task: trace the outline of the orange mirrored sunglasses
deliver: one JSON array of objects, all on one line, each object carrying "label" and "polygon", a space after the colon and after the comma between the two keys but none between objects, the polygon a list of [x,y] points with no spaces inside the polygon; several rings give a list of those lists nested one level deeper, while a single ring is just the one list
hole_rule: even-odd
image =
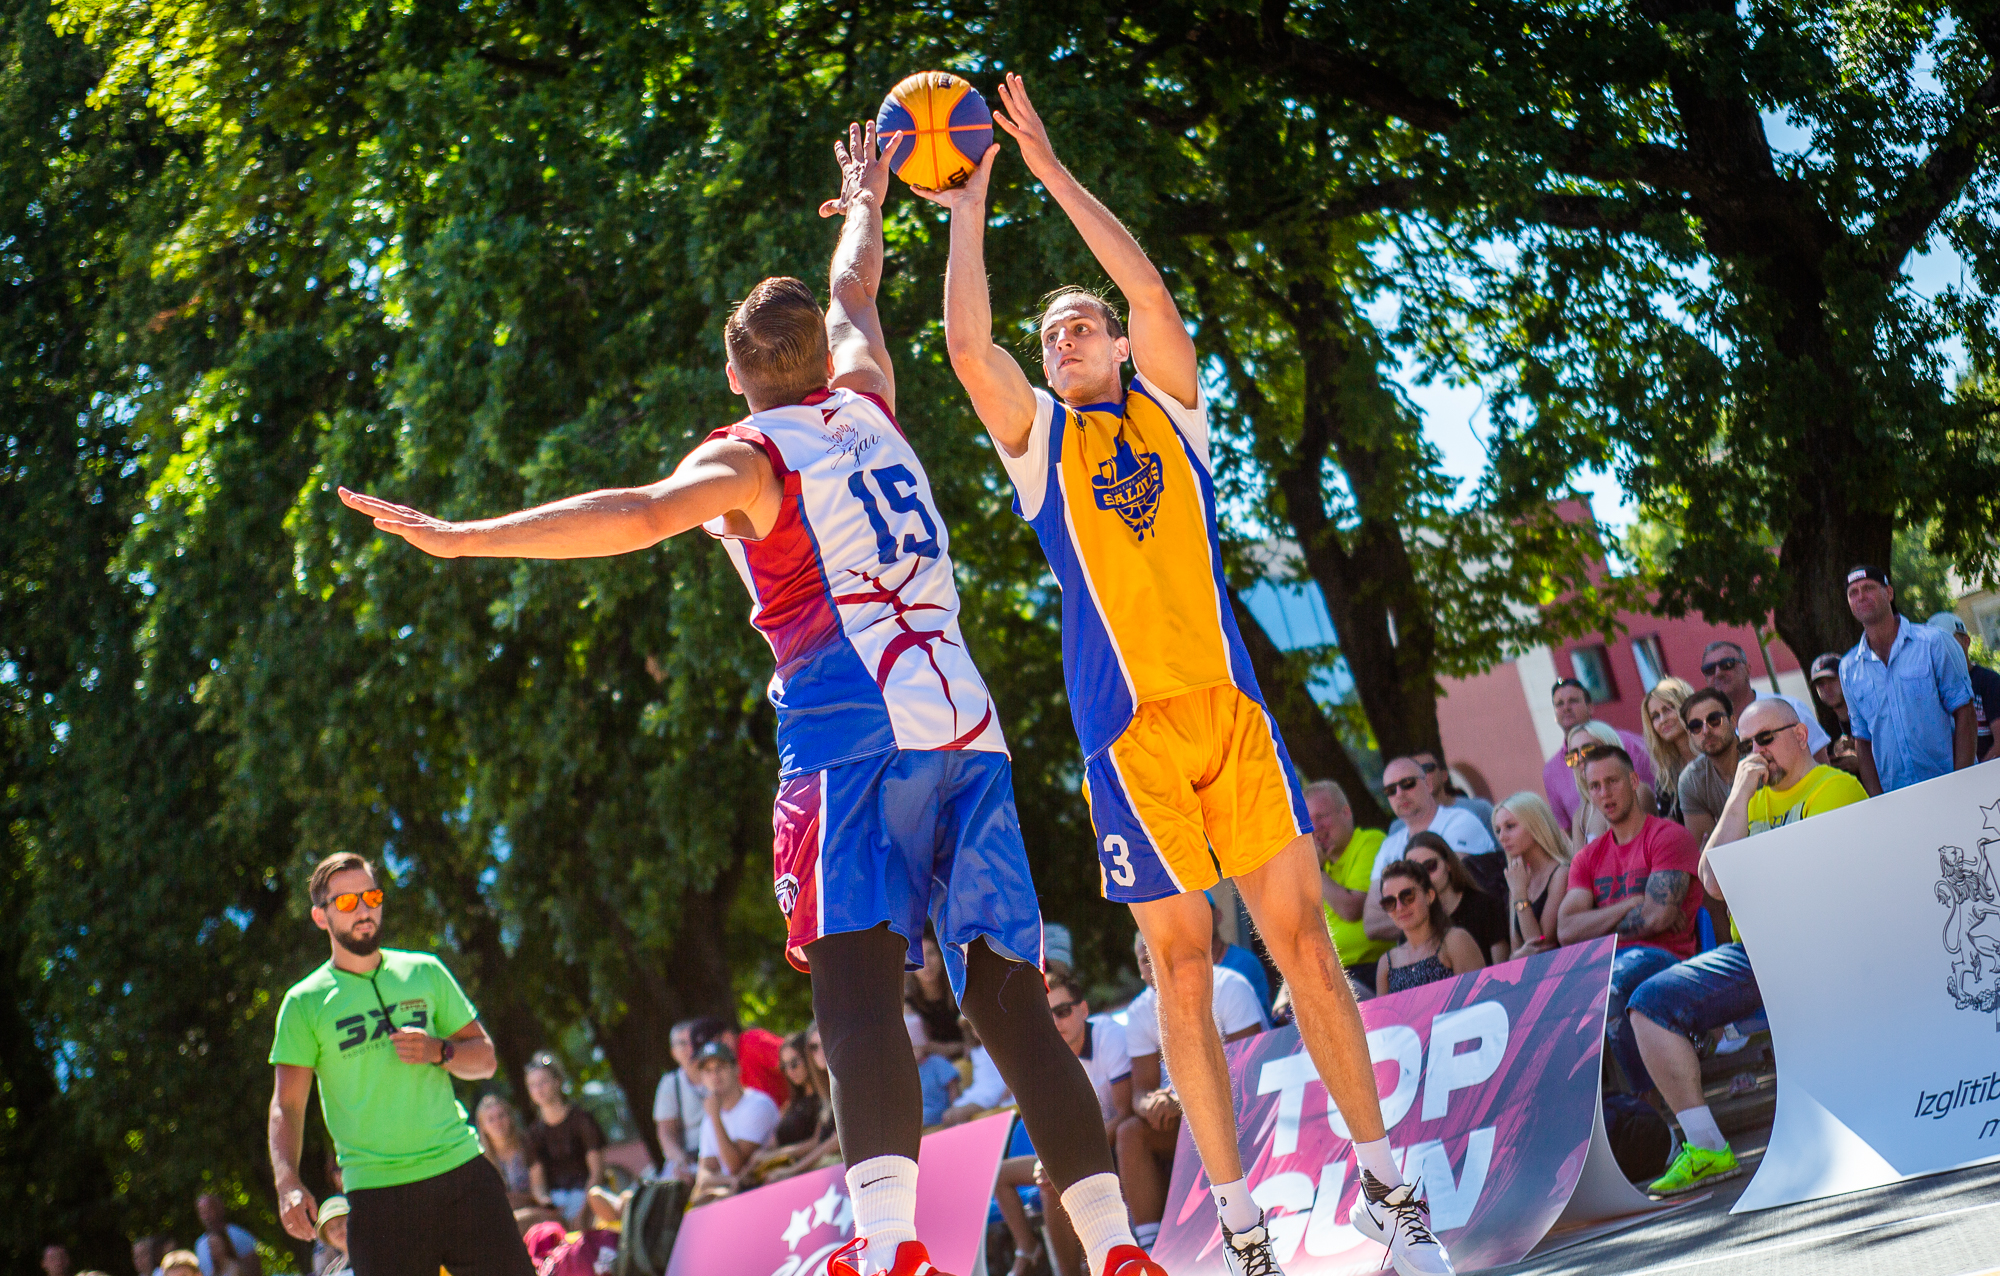
[{"label": "orange mirrored sunglasses", "polygon": [[371,908],[378,908],[383,904],[384,892],[381,888],[374,888],[361,892],[347,892],[330,897],[323,906],[342,913],[351,913],[359,906],[364,904]]}]

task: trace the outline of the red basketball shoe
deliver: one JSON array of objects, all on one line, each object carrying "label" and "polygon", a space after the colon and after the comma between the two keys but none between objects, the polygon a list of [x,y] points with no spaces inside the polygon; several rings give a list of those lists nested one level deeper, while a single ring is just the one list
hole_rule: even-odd
[{"label": "red basketball shoe", "polygon": [[1138,1245],[1120,1245],[1107,1252],[1101,1276],[1169,1276],[1165,1268],[1156,1263]]},{"label": "red basketball shoe", "polygon": [[[930,1262],[926,1248],[921,1242],[910,1241],[899,1244],[894,1264],[884,1276],[949,1276]],[[863,1238],[858,1237],[838,1250],[828,1261],[827,1276],[859,1276],[859,1270],[847,1256],[862,1249],[866,1243]],[[1135,1274],[1145,1270],[1133,1269]]]}]

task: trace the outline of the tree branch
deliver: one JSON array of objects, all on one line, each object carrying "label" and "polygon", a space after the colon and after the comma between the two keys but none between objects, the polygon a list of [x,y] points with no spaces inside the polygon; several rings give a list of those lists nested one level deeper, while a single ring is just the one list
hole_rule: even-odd
[{"label": "tree branch", "polygon": [[[1885,281],[1894,278],[1911,252],[1926,237],[1944,211],[1955,201],[2000,137],[2000,70],[1996,70],[1969,98],[1964,109],[1935,143],[1923,163],[1911,172],[1877,218],[1867,238],[1878,272]],[[1981,37],[1995,63],[2000,63],[1993,50],[2000,47],[2000,31],[1991,38],[1982,30]]]}]

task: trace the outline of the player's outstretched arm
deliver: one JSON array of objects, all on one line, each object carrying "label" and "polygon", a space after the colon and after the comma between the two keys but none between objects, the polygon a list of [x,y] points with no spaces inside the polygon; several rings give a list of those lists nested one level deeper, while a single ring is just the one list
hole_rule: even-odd
[{"label": "player's outstretched arm", "polygon": [[1067,214],[1102,267],[1130,306],[1127,325],[1134,364],[1147,380],[1186,407],[1193,407],[1199,393],[1196,350],[1163,278],[1128,229],[1068,171],[1054,153],[1045,126],[1031,103],[1021,76],[1009,72],[999,90],[1004,110],[994,112],[994,121],[1020,145],[1025,165]]},{"label": "player's outstretched arm", "polygon": [[883,207],[887,194],[889,173],[879,154],[874,122],[850,124],[846,140],[834,142],[835,157],[842,174],[841,194],[819,206],[822,218],[843,215],[846,219],[832,260],[827,325],[834,386],[879,396],[893,415],[895,407],[894,376],[881,325],[876,299],[883,272]]},{"label": "player's outstretched arm", "polygon": [[972,176],[960,186],[943,192],[913,187],[916,193],[950,210],[950,243],[945,285],[945,329],[948,353],[954,369],[991,437],[1010,457],[1020,457],[1026,450],[1036,411],[1034,391],[1015,359],[993,341],[990,295],[984,256],[987,191],[993,166],[1000,149],[997,144],[989,147]]},{"label": "player's outstretched arm", "polygon": [[373,520],[377,528],[400,537],[435,557],[510,557],[548,559],[603,557],[641,550],[723,515],[741,512],[760,536],[773,522],[783,494],[767,456],[754,445],[729,438],[706,441],[687,456],[669,478],[645,487],[594,491],[492,519],[467,522],[441,520],[411,508],[340,488],[340,500]]}]

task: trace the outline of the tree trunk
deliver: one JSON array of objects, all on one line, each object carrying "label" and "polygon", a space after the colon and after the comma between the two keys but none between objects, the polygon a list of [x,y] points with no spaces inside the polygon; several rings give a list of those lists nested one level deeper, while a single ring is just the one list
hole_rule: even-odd
[{"label": "tree trunk", "polygon": [[1271,712],[1277,720],[1302,784],[1323,778],[1335,781],[1346,795],[1360,827],[1386,828],[1391,821],[1376,799],[1375,791],[1360,774],[1330,719],[1313,698],[1303,680],[1232,589],[1232,607],[1260,687]]},{"label": "tree trunk", "polygon": [[674,1066],[670,1045],[673,1024],[704,1013],[728,1019],[735,1011],[725,929],[718,920],[727,917],[748,863],[748,845],[743,844],[733,865],[721,873],[708,891],[687,894],[671,948],[663,955],[645,949],[619,919],[607,900],[606,917],[626,962],[626,976],[618,990],[622,1013],[614,1018],[593,1014],[590,1019],[594,1038],[624,1096],[638,1133],[656,1165],[663,1158],[651,1116],[654,1093],[662,1076]]},{"label": "tree trunk", "polygon": [[1821,653],[1848,651],[1858,640],[1862,630],[1845,603],[1846,575],[1855,565],[1866,564],[1889,569],[1895,520],[1887,513],[1847,513],[1817,501],[1803,510],[1781,540],[1779,561],[1789,584],[1774,613],[1776,628],[1801,665],[1807,665]]}]

